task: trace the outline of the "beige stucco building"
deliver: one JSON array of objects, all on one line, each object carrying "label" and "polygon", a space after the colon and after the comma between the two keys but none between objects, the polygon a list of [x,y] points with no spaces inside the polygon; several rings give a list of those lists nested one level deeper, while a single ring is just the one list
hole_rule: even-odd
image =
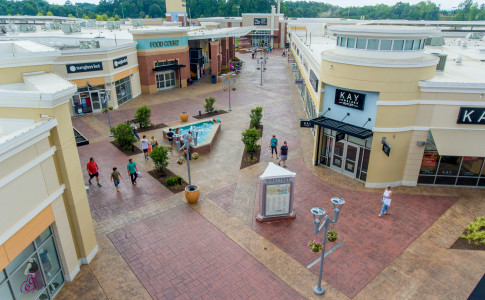
[{"label": "beige stucco building", "polygon": [[52,72],[52,66],[60,55],[58,50],[29,41],[0,43],[0,204],[2,208],[0,215],[0,299],[32,299],[38,297],[42,299],[49,299],[53,297],[65,281],[71,281],[80,270],[80,265],[89,263],[96,253],[98,249],[80,165],[76,163],[79,159],[70,117],[70,99],[77,89],[75,85]]},{"label": "beige stucco building", "polygon": [[341,26],[335,25],[313,33],[311,43],[307,38],[308,32],[314,24],[308,27],[301,23],[291,24],[289,36],[291,51],[290,58],[310,123],[315,126],[314,162],[365,182],[367,187],[382,187],[388,185],[408,185],[425,184],[485,186],[484,148],[485,144],[485,103],[483,99],[485,84],[480,58],[484,58],[479,46],[474,49],[464,47],[451,40],[441,47],[428,46],[427,38],[439,34],[439,30],[431,27],[381,26]]}]

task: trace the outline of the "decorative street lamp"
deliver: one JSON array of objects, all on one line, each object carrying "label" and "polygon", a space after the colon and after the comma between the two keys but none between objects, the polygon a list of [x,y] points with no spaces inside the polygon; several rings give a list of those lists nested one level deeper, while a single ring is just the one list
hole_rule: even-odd
[{"label": "decorative street lamp", "polygon": [[225,75],[227,76],[223,76],[223,81],[224,85],[226,83],[228,84],[229,98],[229,111],[232,111],[231,106],[231,83],[235,84],[236,82],[236,77],[233,76],[235,75]]},{"label": "decorative street lamp", "polygon": [[[345,199],[337,197],[330,198],[334,208],[334,215],[333,220],[330,220],[330,216],[326,215],[326,211],[322,208],[315,207],[311,209],[314,219],[314,233],[317,234],[324,228],[324,232],[322,244],[322,252],[320,262],[318,285],[314,287],[314,292],[316,295],[320,295],[324,294],[325,290],[321,285],[322,277],[323,266],[325,255],[328,226],[331,223],[337,223],[340,211],[345,203]],[[323,217],[325,217],[323,223],[322,222]]]},{"label": "decorative street lamp", "polygon": [[110,115],[109,102],[111,98],[111,91],[110,89],[106,89],[104,94],[102,97],[102,101],[105,106],[105,107],[107,110],[108,119],[109,123],[110,133],[110,137],[113,137],[113,134],[111,130],[111,122]]},{"label": "decorative street lamp", "polygon": [[260,84],[261,86],[263,84],[262,79],[262,75],[267,62],[267,57],[265,54],[264,57],[261,59],[258,58],[257,60],[257,64],[260,68],[261,70],[261,74]]}]

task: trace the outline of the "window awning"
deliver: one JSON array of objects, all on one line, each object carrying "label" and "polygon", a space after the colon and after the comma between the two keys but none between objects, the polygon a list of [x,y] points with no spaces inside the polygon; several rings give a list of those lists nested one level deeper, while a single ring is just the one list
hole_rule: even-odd
[{"label": "window awning", "polygon": [[370,137],[374,134],[371,130],[346,123],[336,120],[324,117],[320,117],[309,121],[315,125],[330,129],[356,137],[361,139],[365,139]]},{"label": "window awning", "polygon": [[173,70],[181,68],[186,67],[185,65],[166,65],[164,66],[159,66],[154,68],[153,71],[158,71]]},{"label": "window awning", "polygon": [[449,129],[430,129],[439,155],[444,156],[460,156],[483,157],[485,156],[485,130],[471,130]]}]

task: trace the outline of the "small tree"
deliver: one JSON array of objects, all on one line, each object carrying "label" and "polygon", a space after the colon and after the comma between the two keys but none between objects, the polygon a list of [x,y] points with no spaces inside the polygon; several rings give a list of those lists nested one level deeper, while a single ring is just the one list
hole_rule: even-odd
[{"label": "small tree", "polygon": [[141,127],[149,127],[151,124],[151,108],[145,105],[138,108],[135,113],[135,118],[137,123],[140,123]]},{"label": "small tree", "polygon": [[154,164],[155,169],[159,172],[163,172],[164,169],[168,166],[169,162],[169,158],[168,154],[170,151],[170,147],[166,146],[157,146],[159,147],[154,147],[149,155],[152,160]]},{"label": "small tree", "polygon": [[119,123],[116,127],[112,127],[111,130],[114,136],[115,141],[118,145],[122,147],[123,150],[133,150],[133,145],[137,140],[135,136],[134,135],[132,127],[128,124],[124,123]]},{"label": "small tree", "polygon": [[251,154],[251,161],[253,158],[253,153],[261,147],[257,143],[257,142],[260,138],[260,133],[259,129],[254,128],[250,128],[243,132],[242,133],[242,141],[245,145],[246,152],[250,152]]},{"label": "small tree", "polygon": [[261,123],[261,120],[263,116],[262,111],[263,113],[263,108],[258,106],[258,107],[255,108],[251,110],[250,119],[250,126],[253,128],[258,128]]},{"label": "small tree", "polygon": [[214,111],[214,107],[213,107],[215,100],[216,102],[215,98],[211,97],[205,99],[205,103],[204,108],[207,113],[213,113]]}]

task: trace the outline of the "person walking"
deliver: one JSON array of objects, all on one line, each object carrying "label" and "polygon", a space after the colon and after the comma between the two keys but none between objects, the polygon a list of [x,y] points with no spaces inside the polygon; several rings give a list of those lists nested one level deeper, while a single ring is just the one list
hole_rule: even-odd
[{"label": "person walking", "polygon": [[280,162],[279,160],[278,165],[281,165],[281,161],[283,161],[283,167],[286,168],[287,168],[286,163],[288,152],[287,142],[285,141],[283,146],[280,149]]},{"label": "person walking", "polygon": [[273,151],[275,155],[276,153],[276,159],[278,159],[278,149],[277,151],[278,144],[278,140],[277,140],[275,135],[273,135],[271,140],[270,141],[271,154],[272,155],[271,158],[273,158]]},{"label": "person walking", "polygon": [[87,168],[89,176],[89,181],[88,179],[89,185],[93,184],[91,182],[91,178],[96,177],[96,179],[98,187],[99,187],[103,186],[99,183],[99,177],[98,166],[93,157],[92,156],[87,164]]},{"label": "person walking", "polygon": [[153,137],[155,136],[151,136],[150,142],[152,151],[153,151],[153,149],[157,147],[159,145],[157,140]]},{"label": "person walking", "polygon": [[116,167],[113,168],[113,172],[111,174],[111,182],[112,180],[116,188],[116,191],[119,192],[119,188],[118,188],[120,181],[120,177],[121,179],[123,178],[121,174],[117,169]]},{"label": "person walking", "polygon": [[131,179],[132,185],[136,185],[137,173],[138,172],[137,167],[135,163],[130,157],[129,162],[127,165],[127,170],[129,175]]},{"label": "person walking", "polygon": [[283,49],[282,56],[285,57],[285,49]]},{"label": "person walking", "polygon": [[174,133],[171,128],[169,128],[169,132],[166,133],[166,135],[167,135],[170,146],[173,146],[173,142],[174,138],[173,140]]},{"label": "person walking", "polygon": [[381,200],[383,204],[382,207],[381,212],[378,216],[379,218],[383,216],[381,215],[386,215],[388,212],[389,207],[391,204],[392,199],[392,195],[391,186],[387,186],[386,189],[382,195],[382,200]]},{"label": "person walking", "polygon": [[192,140],[192,135],[191,131],[189,131],[183,135],[183,139],[184,145],[187,140],[190,143]]},{"label": "person walking", "polygon": [[139,141],[141,141],[142,151],[143,149],[145,159],[148,160],[148,152],[149,144],[150,144],[148,140],[146,139],[146,135],[143,135],[143,138]]},{"label": "person walking", "polygon": [[137,133],[136,128],[137,130],[136,126],[133,121],[130,121],[130,125],[132,128],[134,134],[138,141],[140,141],[140,138],[138,134]]}]

